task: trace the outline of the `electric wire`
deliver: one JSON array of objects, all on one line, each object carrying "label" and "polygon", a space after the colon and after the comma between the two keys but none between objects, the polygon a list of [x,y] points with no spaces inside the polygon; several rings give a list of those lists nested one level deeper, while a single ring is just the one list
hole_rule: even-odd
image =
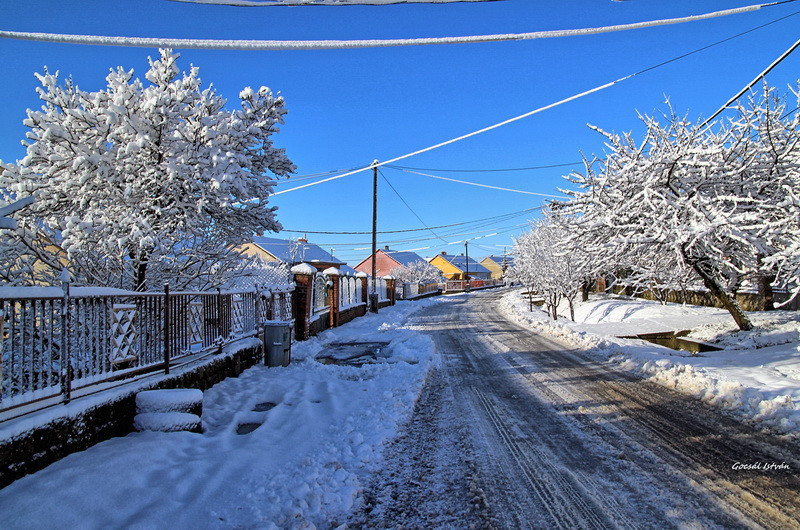
[{"label": "electric wire", "polygon": [[[712,47],[778,22],[800,13],[798,11],[791,14],[750,29],[746,31],[668,60],[648,67],[605,84],[601,85],[523,114],[508,119],[475,131],[417,151],[381,162],[376,160],[368,166],[315,182],[276,192],[273,196],[290,192],[342,178],[371,169],[376,166],[380,167],[390,165],[401,160],[434,150],[506,125],[600,91],[622,82]],[[775,2],[769,5],[777,5],[783,3],[790,3],[798,0],[786,0],[782,2]]]},{"label": "electric wire", "polygon": [[404,172],[441,180],[463,184],[492,189],[517,193],[558,199],[563,197],[554,195],[513,189],[477,183],[444,177],[410,170],[399,170]]},{"label": "electric wire", "polygon": [[411,207],[408,203],[403,197],[395,188],[382,171],[379,170],[379,172],[384,181],[387,183],[392,190],[403,203],[407,208],[419,221],[423,226],[429,230],[431,234],[432,234],[439,239],[446,242],[446,241],[439,236],[431,229],[427,225],[415,211]]},{"label": "electric wire", "polygon": [[799,39],[776,59],[764,70],[760,73],[749,83],[736,94],[700,125],[700,128],[704,128],[708,124],[721,113],[728,108],[729,105],[737,100],[754,86],[758,81],[762,79],[771,71],[784,60],[800,46],[800,39]]},{"label": "electric wire", "polygon": [[[479,223],[499,219],[506,220],[532,212],[543,208],[539,206],[521,210],[474,220],[423,228],[382,231],[376,232],[379,234],[391,234],[441,229]],[[283,229],[282,232],[311,234],[322,235],[369,235],[373,231],[320,231],[289,229]]]},{"label": "electric wire", "polygon": [[577,162],[565,163],[525,167],[507,168],[479,169],[455,169],[433,168],[415,167],[395,165],[386,165],[385,167],[393,169],[402,170],[435,171],[440,172],[462,172],[460,173],[473,172],[479,173],[488,172],[507,172],[533,170],[575,166],[583,164],[582,160]]},{"label": "electric wire", "polygon": [[200,39],[82,35],[0,30],[0,38],[54,43],[130,47],[252,51],[349,49],[385,47],[478,43],[573,37],[599,34],[694,22],[756,11],[764,8],[797,1],[798,0],[782,0],[784,1],[757,4],[736,8],[683,17],[655,20],[626,24],[565,30],[555,30],[508,34],[500,34],[448,37],[384,39],[327,40],[249,40],[227,39]]}]

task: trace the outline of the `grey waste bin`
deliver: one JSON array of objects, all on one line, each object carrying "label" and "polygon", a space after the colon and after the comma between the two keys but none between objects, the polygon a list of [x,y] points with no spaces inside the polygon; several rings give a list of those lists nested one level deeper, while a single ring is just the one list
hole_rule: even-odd
[{"label": "grey waste bin", "polygon": [[289,366],[291,359],[291,335],[292,323],[288,321],[268,321],[263,323],[264,329],[264,340],[265,364],[270,367],[285,366]]}]

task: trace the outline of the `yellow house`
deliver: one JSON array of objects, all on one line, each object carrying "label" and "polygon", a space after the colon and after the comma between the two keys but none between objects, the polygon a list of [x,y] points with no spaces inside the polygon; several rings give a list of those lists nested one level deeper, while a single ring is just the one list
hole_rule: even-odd
[{"label": "yellow house", "polygon": [[254,237],[252,242],[237,247],[245,256],[254,256],[269,262],[282,262],[291,266],[301,263],[308,263],[321,271],[332,267],[341,269],[346,263],[336,258],[317,245],[309,243],[306,239],[288,240],[264,237]]},{"label": "yellow house", "polygon": [[466,280],[467,276],[471,279],[489,279],[491,275],[490,271],[471,258],[468,259],[462,255],[457,256],[444,254],[444,252],[435,256],[429,260],[430,264],[441,270],[443,275],[449,280]]},{"label": "yellow house", "polygon": [[480,264],[486,268],[491,272],[491,279],[502,279],[504,276],[508,267],[512,266],[512,258],[505,256],[489,256],[480,261]]}]

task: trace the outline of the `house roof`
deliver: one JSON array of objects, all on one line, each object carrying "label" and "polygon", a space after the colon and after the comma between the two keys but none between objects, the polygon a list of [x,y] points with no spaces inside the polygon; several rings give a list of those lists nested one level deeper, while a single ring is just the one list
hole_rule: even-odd
[{"label": "house roof", "polygon": [[488,259],[500,266],[502,266],[504,262],[509,266],[513,265],[513,257],[508,255],[504,256],[498,256],[490,255],[483,259]]},{"label": "house roof", "polygon": [[273,255],[276,259],[289,264],[320,262],[341,265],[346,264],[330,254],[317,245],[311,243],[294,240],[288,240],[265,237],[254,237],[252,242]]},{"label": "house roof", "polygon": [[340,272],[342,273],[355,275],[356,273],[357,275],[359,271],[345,264],[344,264],[339,267]]},{"label": "house roof", "polygon": [[492,273],[490,271],[471,258],[467,258],[463,255],[454,255],[440,254],[439,256],[447,261],[452,265],[462,271],[466,271],[468,265],[468,272],[473,273]]},{"label": "house roof", "polygon": [[407,266],[415,262],[421,261],[426,263],[426,260],[417,254],[413,252],[407,251],[396,251],[388,249],[384,250],[380,250],[403,266]]}]

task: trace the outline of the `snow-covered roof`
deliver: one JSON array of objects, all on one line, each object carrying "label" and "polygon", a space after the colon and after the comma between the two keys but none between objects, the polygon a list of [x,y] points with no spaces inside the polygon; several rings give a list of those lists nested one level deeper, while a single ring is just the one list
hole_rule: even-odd
[{"label": "snow-covered roof", "polygon": [[421,261],[424,262],[427,261],[417,254],[413,252],[407,251],[396,251],[389,249],[380,250],[402,265],[407,266],[415,262]]},{"label": "snow-covered roof", "polygon": [[471,258],[467,258],[463,255],[453,255],[441,254],[440,256],[454,266],[463,271],[467,271],[467,265],[469,273],[485,273],[492,274],[489,270]]},{"label": "snow-covered roof", "polygon": [[349,274],[354,275],[358,274],[359,271],[345,264],[339,267],[340,272],[343,274]]},{"label": "snow-covered roof", "polygon": [[287,240],[275,238],[263,237],[253,237],[253,243],[272,255],[277,259],[290,265],[305,262],[309,263],[320,262],[341,265],[346,263],[336,258],[317,245],[311,243],[294,240]]},{"label": "snow-covered roof", "polygon": [[483,259],[488,259],[492,261],[498,265],[502,267],[504,263],[508,266],[513,265],[513,257],[509,256],[498,256],[490,255]]}]

